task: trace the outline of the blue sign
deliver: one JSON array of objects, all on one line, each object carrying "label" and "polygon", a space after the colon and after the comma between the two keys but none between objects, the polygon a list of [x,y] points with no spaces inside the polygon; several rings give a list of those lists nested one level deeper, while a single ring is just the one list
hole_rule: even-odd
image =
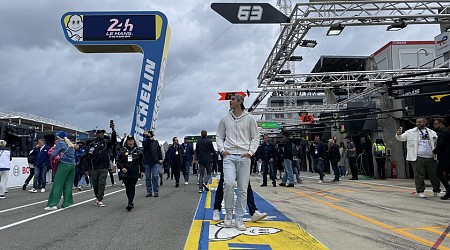
[{"label": "blue sign", "polygon": [[144,54],[137,94],[136,103],[133,109],[134,113],[133,122],[130,133],[134,136],[140,146],[144,139],[142,134],[146,130],[155,131],[159,108],[159,104],[161,97],[161,90],[164,80],[164,76],[167,60],[169,40],[170,40],[170,30],[166,16],[163,13],[154,11],[144,11],[142,12],[70,12],[63,15],[61,19],[61,23],[66,39],[70,42],[79,50],[86,53],[111,53],[136,52]]}]

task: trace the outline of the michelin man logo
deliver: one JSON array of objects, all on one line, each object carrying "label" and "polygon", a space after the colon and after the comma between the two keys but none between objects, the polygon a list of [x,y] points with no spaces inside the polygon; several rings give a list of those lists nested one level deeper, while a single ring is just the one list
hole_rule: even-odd
[{"label": "michelin man logo", "polygon": [[66,24],[66,28],[68,33],[68,35],[72,40],[77,41],[83,41],[83,20],[82,16],[78,15],[73,15],[69,17],[69,19]]},{"label": "michelin man logo", "polygon": [[263,227],[247,227],[246,231],[241,231],[236,228],[226,228],[223,223],[214,224],[209,226],[209,241],[221,241],[230,240],[240,235],[255,236],[266,235],[271,234],[275,234],[283,230],[277,228]]}]

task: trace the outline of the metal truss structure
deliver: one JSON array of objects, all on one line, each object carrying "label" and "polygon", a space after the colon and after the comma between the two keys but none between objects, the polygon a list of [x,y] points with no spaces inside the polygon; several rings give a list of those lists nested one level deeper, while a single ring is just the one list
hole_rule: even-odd
[{"label": "metal truss structure", "polygon": [[[367,71],[339,72],[312,73],[288,75],[278,75],[294,81],[295,84],[275,83],[268,85],[264,85],[262,91],[249,109],[254,115],[270,114],[274,113],[278,114],[287,113],[307,112],[313,110],[319,112],[327,112],[338,111],[346,108],[347,103],[358,100],[383,89],[387,87],[385,83],[389,82],[394,78],[398,78],[393,85],[407,85],[412,82],[423,80],[440,80],[450,78],[450,72],[443,72],[438,68],[432,69],[413,69],[391,70]],[[299,93],[311,91],[323,91],[327,89],[336,89],[338,88],[346,89],[365,88],[362,92],[351,96],[347,99],[333,105],[307,105],[299,107],[292,107],[288,109],[285,107],[276,107],[256,108],[265,97],[269,93],[277,91],[290,91],[295,93]],[[419,73],[430,73],[422,76],[415,76]],[[434,70],[437,73],[433,74]],[[406,76],[414,75],[410,77]]]},{"label": "metal truss structure", "polygon": [[[333,111],[345,108],[347,102],[353,101],[378,91],[383,88],[376,84],[388,81],[394,76],[399,74],[414,73],[404,69],[396,71],[386,72],[381,71],[375,72],[345,72],[310,74],[295,74],[281,75],[280,72],[295,50],[301,43],[310,29],[316,27],[324,27],[336,25],[343,26],[392,25],[401,22],[405,25],[414,24],[435,24],[450,23],[450,0],[437,1],[427,0],[418,1],[398,0],[378,1],[337,1],[297,3],[290,16],[291,21],[290,25],[285,25],[266,61],[258,77],[258,87],[263,89],[248,110],[254,114],[303,112],[310,111]],[[288,108],[268,107],[263,109],[257,108],[258,106],[270,92],[288,90],[300,91],[305,90],[320,90],[337,87],[345,88],[366,87],[363,93],[351,96],[345,101],[331,105],[313,105]],[[283,83],[274,80],[283,79]],[[401,80],[406,82],[409,80],[404,78]],[[449,77],[447,75],[438,77]],[[416,72],[421,70],[412,70]]]},{"label": "metal truss structure", "polygon": [[58,127],[84,133],[84,131],[77,127],[69,124],[64,123],[51,119],[42,117],[35,115],[22,112],[12,111],[10,112],[0,112],[0,120],[20,119],[25,121],[25,120],[37,123],[38,124],[46,124],[46,125]]}]

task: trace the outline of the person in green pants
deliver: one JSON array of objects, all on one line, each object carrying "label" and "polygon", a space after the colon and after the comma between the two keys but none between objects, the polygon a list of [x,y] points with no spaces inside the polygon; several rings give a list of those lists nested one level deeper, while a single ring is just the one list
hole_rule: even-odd
[{"label": "person in green pants", "polygon": [[75,156],[74,149],[75,145],[67,138],[67,132],[61,131],[56,134],[56,144],[55,148],[50,157],[51,161],[59,156],[60,160],[58,166],[54,179],[53,185],[48,199],[47,206],[44,210],[49,211],[57,209],[57,205],[61,199],[61,195],[63,195],[63,200],[61,208],[65,208],[69,206],[73,203],[72,187],[75,174]]}]

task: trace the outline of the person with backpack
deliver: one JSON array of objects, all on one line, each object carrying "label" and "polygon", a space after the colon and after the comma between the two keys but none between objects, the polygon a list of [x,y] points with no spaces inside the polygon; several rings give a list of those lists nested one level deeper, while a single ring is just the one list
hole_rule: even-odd
[{"label": "person with backpack", "polygon": [[377,169],[378,175],[380,179],[384,180],[386,179],[385,174],[386,153],[386,146],[384,142],[381,138],[377,138],[374,144],[374,155],[377,165]]},{"label": "person with backpack", "polygon": [[[31,150],[28,155],[27,158],[27,160],[29,168],[29,175],[25,181],[22,187],[22,190],[26,190],[26,188],[29,183],[33,177],[34,175],[34,171],[35,157],[33,153],[33,150]],[[38,183],[38,186],[40,186],[40,183]]]},{"label": "person with backpack", "polygon": [[338,163],[340,160],[341,156],[340,152],[339,147],[337,144],[336,145],[333,139],[329,139],[328,142],[328,159],[330,163],[334,173],[335,177],[332,181],[333,182],[339,182],[340,171],[339,170]]}]

